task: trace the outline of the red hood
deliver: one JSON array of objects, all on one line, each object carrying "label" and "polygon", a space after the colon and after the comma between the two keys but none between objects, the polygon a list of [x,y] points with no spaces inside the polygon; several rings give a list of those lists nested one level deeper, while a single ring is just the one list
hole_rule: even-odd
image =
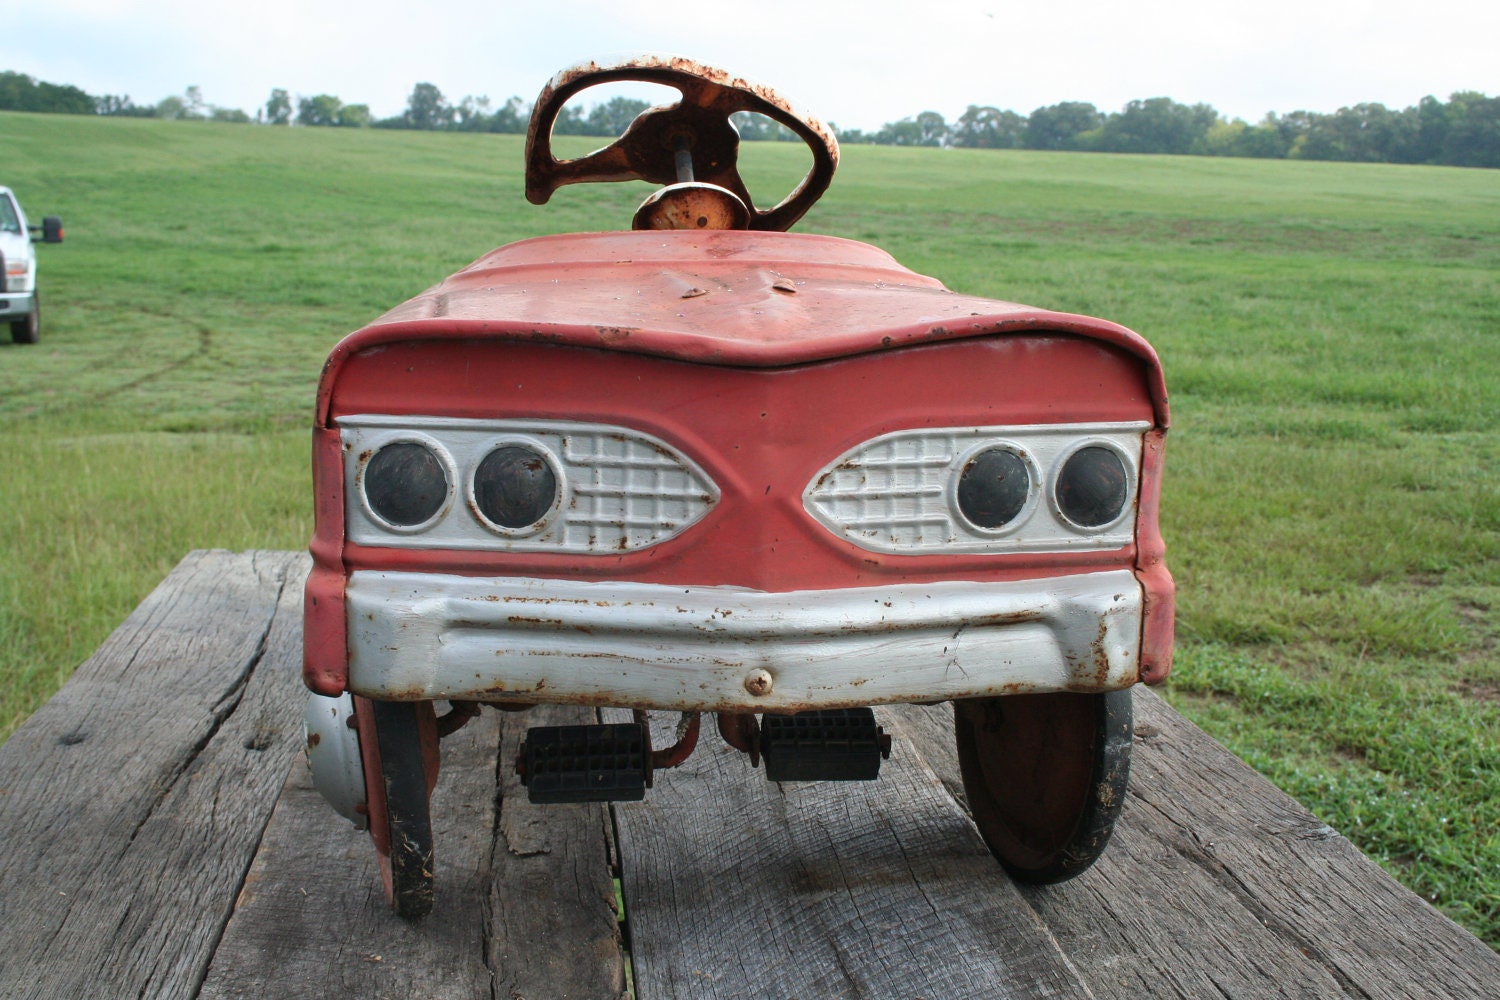
[{"label": "red hood", "polygon": [[326,422],[330,392],[345,357],[380,344],[417,339],[495,337],[608,349],[733,367],[776,367],[837,358],[937,340],[1044,330],[1076,334],[1116,345],[1144,361],[1158,425],[1167,426],[1166,393],[1156,355],[1143,338],[1126,328],[1101,320],[951,292],[936,280],[908,270],[883,251],[863,243],[825,236],[773,232],[665,232],[571,234],[526,240],[497,249],[343,340],[329,356],[318,398],[318,422]]}]

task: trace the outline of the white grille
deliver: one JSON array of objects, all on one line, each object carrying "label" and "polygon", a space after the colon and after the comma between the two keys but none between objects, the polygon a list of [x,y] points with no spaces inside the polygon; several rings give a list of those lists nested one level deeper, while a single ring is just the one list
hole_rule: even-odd
[{"label": "white grille", "polygon": [[[1134,517],[1126,515],[1101,532],[1079,529],[1060,516],[1051,500],[1051,481],[1059,461],[1078,446],[1089,443],[1103,444],[1121,456],[1129,471],[1129,512],[1134,512],[1141,438],[1149,423],[1085,424],[903,430],[872,439],[844,454],[820,471],[804,492],[804,508],[828,529],[863,549],[887,553],[1027,551],[1119,548],[1133,539]],[[970,455],[993,446],[1013,452],[1027,464],[1030,481],[1028,497],[1019,514],[1001,529],[977,528],[959,513],[956,498],[957,482]]]},{"label": "white grille", "polygon": [[[345,451],[346,533],[351,542],[383,546],[615,554],[637,550],[671,538],[702,518],[719,500],[719,489],[693,461],[661,440],[633,429],[601,424],[526,420],[497,421],[360,415],[338,418]],[[457,499],[432,523],[416,531],[393,528],[372,515],[360,496],[360,458],[396,441],[417,441],[432,447],[447,468]],[[546,456],[555,473],[562,501],[538,525],[517,531],[497,527],[476,514],[472,483],[475,468],[493,449],[508,445],[526,446]]]},{"label": "white grille", "polygon": [[920,547],[926,538],[939,545],[951,541],[953,521],[946,502],[945,474],[956,458],[957,446],[952,435],[939,433],[877,439],[861,450],[842,458],[808,494],[825,524],[841,527],[850,537],[882,543],[897,548]]},{"label": "white grille", "polygon": [[700,518],[718,497],[712,483],[687,460],[657,440],[612,429],[576,430],[562,436],[562,462],[571,483],[569,493],[573,507],[564,511],[560,545],[569,550],[616,551],[643,547],[668,537]]}]

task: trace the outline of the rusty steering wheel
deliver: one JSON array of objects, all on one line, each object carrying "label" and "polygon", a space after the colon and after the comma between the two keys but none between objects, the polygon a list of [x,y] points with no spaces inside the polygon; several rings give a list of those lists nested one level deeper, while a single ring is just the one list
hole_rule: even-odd
[{"label": "rusty steering wheel", "polygon": [[[801,218],[829,186],[838,162],[838,145],[831,131],[818,120],[797,110],[777,92],[714,68],[677,57],[647,56],[608,63],[586,62],[560,72],[543,89],[533,108],[526,145],[526,196],[534,204],[545,204],[559,187],[570,183],[637,180],[672,186],[685,182],[724,189],[746,206],[744,228],[765,231],[785,231]],[[578,159],[558,160],[552,154],[552,128],[567,99],[590,86],[622,80],[664,84],[680,91],[681,101],[644,110],[612,144]],[[812,150],[813,164],[804,178],[788,196],[769,210],[756,209],[737,168],[739,137],[729,117],[740,111],[758,112],[793,131]]]}]

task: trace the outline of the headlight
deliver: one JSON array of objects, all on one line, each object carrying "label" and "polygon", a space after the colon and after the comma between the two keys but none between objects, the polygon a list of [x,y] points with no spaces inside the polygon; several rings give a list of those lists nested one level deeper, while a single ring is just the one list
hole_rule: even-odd
[{"label": "headlight", "polygon": [[965,461],[957,481],[956,500],[960,513],[975,527],[988,530],[1001,529],[1015,521],[1026,509],[1033,497],[1035,489],[1030,466],[1018,451],[1006,447],[992,446],[983,448]]},{"label": "headlight", "polygon": [[1122,456],[1112,448],[1101,444],[1091,444],[1076,449],[1062,461],[1054,483],[1054,499],[1060,513],[1072,524],[1088,529],[1096,529],[1111,524],[1124,513],[1129,496],[1130,476]]},{"label": "headlight", "polygon": [[931,554],[941,552],[1008,552],[1117,549],[1133,541],[1134,523],[1127,515],[1135,509],[1142,438],[1150,423],[1044,425],[908,430],[882,435],[853,448],[822,469],[804,491],[804,509],[833,533],[864,549],[891,554]]},{"label": "headlight", "polygon": [[22,258],[5,258],[5,291],[9,293],[23,292],[27,290],[28,262],[23,256]]},{"label": "headlight", "polygon": [[451,490],[449,477],[442,461],[431,446],[423,442],[398,440],[382,446],[369,457],[360,476],[362,494],[370,512],[386,524],[398,529],[416,528],[430,521],[446,506]]},{"label": "headlight", "polygon": [[704,517],[720,499],[716,486],[692,460],[658,438],[626,427],[565,421],[451,419],[421,416],[354,415],[337,419],[345,451],[346,537],[357,544],[411,548],[617,554],[641,549],[673,537]]},{"label": "headlight", "polygon": [[502,530],[522,531],[539,525],[559,501],[557,477],[552,465],[542,452],[525,444],[507,444],[493,449],[478,463],[473,478],[473,490],[477,511],[488,523]]}]

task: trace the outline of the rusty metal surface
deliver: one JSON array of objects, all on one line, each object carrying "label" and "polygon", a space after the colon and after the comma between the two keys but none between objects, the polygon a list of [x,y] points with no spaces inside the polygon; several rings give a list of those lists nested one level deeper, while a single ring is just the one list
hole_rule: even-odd
[{"label": "rusty metal surface", "polygon": [[[1136,566],[1134,547],[1098,552],[885,554],[866,551],[836,537],[806,513],[801,494],[820,468],[849,447],[893,430],[934,424],[983,426],[1032,420],[1149,421],[1161,400],[1151,393],[1150,369],[1126,351],[1090,338],[1040,333],[1025,336],[971,337],[929,342],[892,356],[883,351],[784,369],[683,365],[673,360],[527,341],[448,338],[403,341],[353,354],[325,384],[332,418],[382,407],[396,415],[446,413],[456,418],[561,417],[627,425],[667,441],[693,459],[722,490],[712,518],[652,548],[582,558],[564,553],[369,547],[345,540],[343,456],[337,430],[318,432],[316,568],[309,582],[306,646],[309,684],[325,695],[343,691],[347,667],[343,587],[345,572],[367,568],[477,575],[619,580],[707,585],[727,583],[773,591],[959,579],[1004,580]],[[1150,588],[1171,588],[1165,571],[1141,579]]]},{"label": "rusty metal surface", "polygon": [[436,731],[439,738],[444,738],[458,731],[480,714],[481,707],[479,703],[457,700],[450,702],[450,710],[436,719]]},{"label": "rusty metal surface", "polygon": [[[343,341],[330,356],[319,388],[315,456],[315,568],[307,590],[307,680],[325,695],[343,691],[347,675],[343,582],[348,571],[364,567],[454,572],[744,584],[772,590],[869,584],[882,579],[1004,579],[1036,574],[1037,561],[940,555],[901,557],[839,550],[803,513],[785,506],[829,455],[806,446],[847,447],[880,433],[943,422],[982,425],[1011,421],[1150,420],[1154,426],[1143,458],[1137,544],[1105,558],[1063,552],[1045,560],[1060,573],[1086,572],[1104,565],[1131,565],[1147,595],[1142,676],[1158,681],[1170,665],[1172,592],[1156,523],[1161,435],[1169,420],[1165,386],[1155,352],[1136,333],[1106,321],[948,292],[939,281],[907,271],[877,247],[826,237],[750,232],[639,232],[545,237],[500,248]],[[343,465],[332,420],[341,413],[448,414],[463,418],[570,416],[633,425],[681,446],[728,490],[710,537],[691,532],[642,554],[581,562],[546,555],[370,549],[345,539]],[[726,552],[756,553],[754,558],[725,560]]]},{"label": "rusty metal surface", "polygon": [[368,810],[366,802],[366,785],[359,739],[354,728],[352,699],[347,693],[337,697],[328,697],[314,693],[309,695],[304,714],[304,749],[315,788],[336,811],[362,830],[368,827]]},{"label": "rusty metal surface", "polygon": [[[480,420],[369,414],[338,418],[345,457],[346,537],[348,543],[414,549],[468,549],[489,552],[543,551],[619,555],[650,547],[687,531],[711,513],[719,498],[719,489],[695,463],[663,441],[627,426],[580,421]],[[373,510],[361,480],[373,456],[388,445],[412,443],[428,448],[446,477],[446,495],[435,513],[422,525],[390,525]],[[500,443],[524,448],[549,467],[557,495],[551,508],[533,525],[509,529],[492,521],[481,512],[471,471]]]},{"label": "rusty metal surface", "polygon": [[966,338],[1066,333],[1118,347],[1139,360],[1159,426],[1168,424],[1166,393],[1155,351],[1138,334],[1108,321],[950,292],[938,282],[905,269],[884,252],[868,245],[830,237],[770,233],[661,231],[552,236],[523,241],[495,251],[343,340],[331,354],[319,389],[318,424],[327,427],[330,398],[345,364],[357,353],[404,341],[486,340],[567,345],[738,367],[777,367]]},{"label": "rusty metal surface", "polygon": [[751,767],[759,765],[759,725],[756,715],[752,713],[739,713],[721,712],[716,715],[717,727],[721,737],[729,746],[750,756]]},{"label": "rusty metal surface", "polygon": [[[750,229],[782,232],[795,223],[830,185],[840,155],[832,130],[767,86],[684,57],[647,55],[614,61],[587,61],[559,72],[542,90],[534,104],[526,143],[526,196],[534,204],[545,204],[560,186],[578,182],[640,180],[667,186],[680,180],[676,151],[682,139],[690,143],[694,179],[724,188],[750,208]],[[552,153],[551,136],[556,117],[570,97],[592,86],[621,81],[643,81],[677,88],[682,100],[643,112],[613,144],[580,159],[559,161]],[[793,131],[811,149],[814,164],[791,194],[769,210],[757,210],[737,170],[739,137],[729,117],[740,110],[760,113]]]},{"label": "rusty metal surface", "polygon": [[1138,505],[1136,549],[1136,572],[1146,596],[1142,634],[1141,679],[1148,684],[1157,684],[1165,680],[1171,671],[1175,638],[1175,586],[1165,561],[1166,546],[1160,528],[1159,516],[1164,465],[1165,428],[1156,428],[1145,436],[1142,452],[1142,474]]},{"label": "rusty metal surface", "polygon": [[633,228],[637,230],[736,230],[748,228],[751,211],[742,200],[723,188],[698,182],[674,184],[651,195],[642,203],[633,220]]},{"label": "rusty metal surface", "polygon": [[682,711],[780,712],[1041,691],[1105,691],[1136,682],[1142,594],[1128,569],[992,584],[948,583],[769,594],[746,589],[360,571],[352,575],[348,591],[351,691],[374,698],[498,700],[593,704]]},{"label": "rusty metal surface", "polygon": [[[1128,687],[1170,669],[1174,591],[1157,522],[1168,395],[1155,351],[1135,332],[1102,320],[954,293],[864,243],[785,234],[828,186],[839,159],[832,133],[767,88],[685,59],[647,57],[572,67],[551,80],[537,100],[527,140],[526,197],[540,205],[565,183],[635,179],[668,186],[641,206],[634,231],[539,238],[498,249],[343,340],[329,356],[319,385],[314,433],[315,563],[305,591],[305,680],[319,694],[352,693],[365,805],[389,897],[430,892],[430,873],[403,863],[424,790],[436,781],[439,739],[487,703],[508,709],[552,703],[682,712],[675,744],[647,756],[647,771],[682,763],[698,743],[701,711],[715,711],[722,738],[757,761],[756,714],[954,700],[963,781],[990,850],[1023,879],[1042,882],[1072,877],[1102,851],[1124,795],[1130,739]],[[566,100],[590,86],[627,79],[673,86],[682,100],[642,112],[614,144],[573,161],[552,155],[551,129]],[[737,169],[738,137],[729,116],[747,110],[789,127],[811,148],[814,165],[795,190],[771,210],[757,210]],[[412,713],[414,741],[376,745],[391,712]],[[974,472],[978,453],[1011,456]],[[574,447],[587,434],[619,448]],[[438,721],[432,701],[453,701],[454,711]]]},{"label": "rusty metal surface", "polygon": [[[1135,538],[1136,492],[1142,435],[1152,427],[1148,421],[1127,422],[1037,423],[1004,426],[938,425],[898,431],[867,440],[829,461],[803,491],[805,510],[828,530],[867,551],[896,554],[926,553],[953,556],[968,552],[1120,550]],[[1107,449],[1120,463],[1125,482],[1118,510],[1109,521],[1086,527],[1074,523],[1059,504],[1059,474],[1070,454],[1084,447]],[[998,451],[1016,458],[1024,485],[1022,501],[1000,524],[983,525],[972,522],[961,508],[957,487],[967,475],[974,456]]]},{"label": "rusty metal surface", "polygon": [[701,728],[701,714],[696,712],[684,712],[679,720],[675,742],[669,747],[653,750],[651,754],[650,771],[674,768],[685,762],[697,746]]}]

